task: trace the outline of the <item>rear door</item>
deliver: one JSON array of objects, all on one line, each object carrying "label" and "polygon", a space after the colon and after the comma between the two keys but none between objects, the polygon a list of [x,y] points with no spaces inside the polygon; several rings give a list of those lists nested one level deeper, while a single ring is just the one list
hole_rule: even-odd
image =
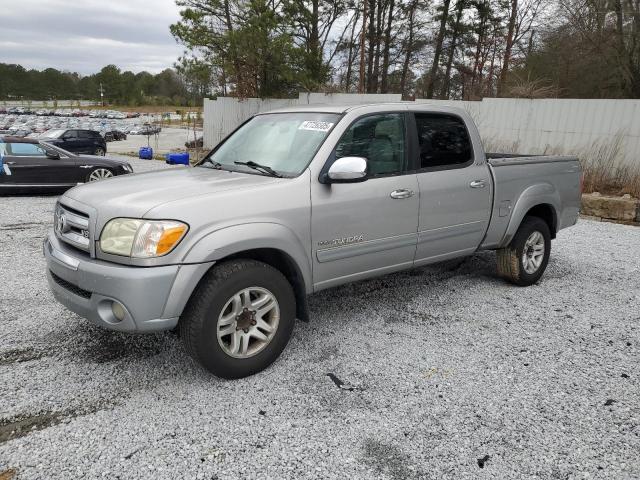
[{"label": "rear door", "polygon": [[44,148],[38,144],[14,142],[6,142],[7,154],[4,160],[11,169],[12,175],[5,179],[7,184],[13,184],[22,186],[35,185],[43,186],[72,185],[77,183],[79,169],[74,160],[67,157],[56,159],[48,157]]},{"label": "rear door", "polygon": [[63,143],[58,145],[64,149],[74,153],[85,153],[81,140],[78,135],[78,130],[67,130],[61,137]]},{"label": "rear door", "polygon": [[88,154],[93,154],[97,142],[100,137],[100,133],[86,130],[78,130],[79,144],[81,147],[83,153]]},{"label": "rear door", "polygon": [[415,261],[417,265],[473,253],[480,244],[486,232],[490,218],[492,198],[492,180],[484,158],[475,158],[471,137],[463,119],[454,114],[440,113],[414,112],[412,116],[413,137],[417,150],[417,177],[420,193],[420,207],[418,231],[418,242]]},{"label": "rear door", "polygon": [[335,159],[349,156],[366,157],[369,164],[369,177],[366,181],[357,183],[334,183],[330,185],[312,182],[312,233],[313,275],[315,288],[325,288],[333,285],[410,267],[415,254],[418,210],[418,187],[415,172],[409,170],[408,137],[408,116],[403,112],[390,112],[363,116],[353,122],[338,142],[326,164],[332,163]]}]

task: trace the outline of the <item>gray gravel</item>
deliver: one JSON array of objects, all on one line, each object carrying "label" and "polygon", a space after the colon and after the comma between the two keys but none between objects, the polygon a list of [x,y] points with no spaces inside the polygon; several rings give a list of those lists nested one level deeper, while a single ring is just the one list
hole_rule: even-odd
[{"label": "gray gravel", "polygon": [[[2,198],[0,296],[0,472],[13,467],[21,478],[363,478],[640,478],[640,228],[587,221],[559,234],[547,272],[540,285],[519,289],[496,279],[495,254],[482,252],[460,263],[451,262],[326,291],[311,297],[312,322],[298,324],[292,341],[280,359],[265,372],[241,381],[224,381],[211,377],[188,358],[172,332],[141,337],[102,331],[58,305],[47,290],[40,244],[51,221],[55,197]],[[132,160],[135,169],[162,168],[163,163]]]}]

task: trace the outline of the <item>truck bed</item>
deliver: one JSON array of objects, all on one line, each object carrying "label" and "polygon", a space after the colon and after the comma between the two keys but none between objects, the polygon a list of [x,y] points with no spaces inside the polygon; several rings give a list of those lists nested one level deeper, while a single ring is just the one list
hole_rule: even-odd
[{"label": "truck bed", "polygon": [[529,198],[534,196],[542,199],[553,208],[556,213],[554,237],[557,231],[575,224],[580,211],[580,186],[581,170],[578,158],[570,156],[536,155],[526,155],[506,153],[487,153],[486,158],[494,183],[494,199],[490,225],[481,248],[499,248],[508,244],[515,233],[515,226],[527,212],[521,211]]}]

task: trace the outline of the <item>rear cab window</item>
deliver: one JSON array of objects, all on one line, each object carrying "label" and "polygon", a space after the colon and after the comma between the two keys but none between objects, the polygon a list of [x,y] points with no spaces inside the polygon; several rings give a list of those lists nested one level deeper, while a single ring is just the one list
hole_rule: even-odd
[{"label": "rear cab window", "polygon": [[473,150],[471,140],[464,121],[455,115],[436,113],[427,113],[415,112],[414,114],[419,152],[419,170],[460,168],[467,166],[473,162]]}]

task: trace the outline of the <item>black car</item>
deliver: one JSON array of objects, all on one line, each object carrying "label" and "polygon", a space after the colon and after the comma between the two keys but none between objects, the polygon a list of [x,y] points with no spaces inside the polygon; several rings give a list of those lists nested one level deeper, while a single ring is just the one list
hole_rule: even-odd
[{"label": "black car", "polygon": [[74,153],[81,154],[87,154],[101,156],[105,155],[107,150],[105,140],[98,131],[79,129],[61,129],[57,130],[51,130],[44,133],[40,136],[41,140]]},{"label": "black car", "polygon": [[107,142],[125,140],[127,139],[127,134],[118,130],[110,130],[112,131],[107,131],[103,133],[103,136],[106,141]]},{"label": "black car", "polygon": [[132,167],[126,162],[101,156],[77,155],[38,139],[10,137],[0,137],[0,194],[34,192],[62,192],[78,184],[96,181],[122,174],[132,173]]}]

